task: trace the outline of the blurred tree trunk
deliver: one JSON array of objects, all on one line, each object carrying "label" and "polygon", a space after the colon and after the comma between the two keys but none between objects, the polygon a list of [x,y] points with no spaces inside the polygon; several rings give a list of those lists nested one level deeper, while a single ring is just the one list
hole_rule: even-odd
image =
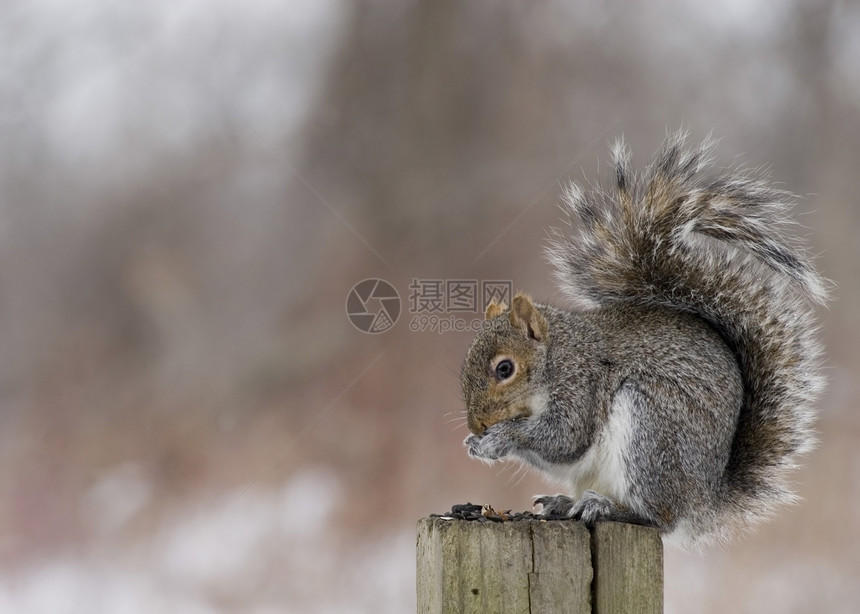
[{"label": "blurred tree trunk", "polygon": [[413,261],[438,251],[439,244],[449,245],[448,257],[453,263],[474,258],[475,242],[488,241],[565,166],[556,153],[563,136],[551,124],[565,114],[564,84],[573,80],[565,60],[531,35],[528,10],[511,5],[487,6],[456,0],[417,0],[395,6],[369,0],[355,3],[347,33],[309,131],[305,164],[314,181],[325,186],[342,212],[375,247],[392,259]]}]

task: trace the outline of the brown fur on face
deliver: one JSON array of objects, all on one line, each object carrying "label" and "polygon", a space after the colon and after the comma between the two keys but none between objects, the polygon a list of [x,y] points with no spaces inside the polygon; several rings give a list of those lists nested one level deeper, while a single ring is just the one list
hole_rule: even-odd
[{"label": "brown fur on face", "polygon": [[[539,353],[547,335],[547,323],[529,297],[523,294],[516,294],[509,311],[504,304],[491,303],[486,311],[487,326],[477,335],[464,365],[464,394],[466,398],[468,425],[471,432],[479,436],[489,427],[501,421],[529,417],[532,413],[530,402],[534,389],[530,385],[535,365],[539,364]],[[496,367],[504,360],[510,360],[514,366],[513,374],[508,379],[502,379],[496,375]]]}]

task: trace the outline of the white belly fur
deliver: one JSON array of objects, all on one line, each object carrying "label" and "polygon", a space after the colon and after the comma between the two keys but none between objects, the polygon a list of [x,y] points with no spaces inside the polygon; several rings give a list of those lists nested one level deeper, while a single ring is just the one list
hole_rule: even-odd
[{"label": "white belly fur", "polygon": [[630,486],[624,462],[624,455],[629,446],[632,429],[631,420],[634,404],[633,397],[635,390],[630,386],[624,386],[616,394],[612,403],[608,420],[596,437],[595,441],[586,453],[576,462],[569,465],[554,465],[543,468],[549,477],[560,482],[568,489],[571,497],[578,499],[585,490],[592,490],[611,498],[621,504],[630,506]]}]

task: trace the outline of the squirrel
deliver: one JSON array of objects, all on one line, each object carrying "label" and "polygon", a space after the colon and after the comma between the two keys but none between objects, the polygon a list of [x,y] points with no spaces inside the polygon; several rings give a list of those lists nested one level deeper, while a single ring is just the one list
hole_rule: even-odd
[{"label": "squirrel", "polygon": [[667,542],[689,547],[725,542],[770,516],[780,504],[796,501],[786,475],[815,444],[813,403],[824,387],[814,306],[826,303],[829,283],[818,274],[804,248],[786,230],[794,197],[771,186],[761,173],[735,168],[709,179],[714,141],[709,136],[699,147],[688,147],[684,131],[669,136],[645,173],[633,171],[629,148],[620,140],[612,148],[614,179],[611,186],[587,191],[572,183],[562,199],[571,227],[567,234],[553,228],[547,252],[562,292],[581,307],[573,311],[538,303],[520,292],[508,305],[491,302],[463,365],[461,379],[470,434],[464,442],[470,456],[484,460],[515,459],[569,488],[568,494],[536,497],[542,515],[580,519],[590,526],[601,519],[655,526]]}]

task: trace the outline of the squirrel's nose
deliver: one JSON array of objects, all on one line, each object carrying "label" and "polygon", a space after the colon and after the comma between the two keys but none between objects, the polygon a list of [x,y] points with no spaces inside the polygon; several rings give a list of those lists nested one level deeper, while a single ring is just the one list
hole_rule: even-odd
[{"label": "squirrel's nose", "polygon": [[487,426],[484,422],[479,420],[475,417],[469,414],[467,422],[469,430],[475,435],[481,435],[486,430]]}]

